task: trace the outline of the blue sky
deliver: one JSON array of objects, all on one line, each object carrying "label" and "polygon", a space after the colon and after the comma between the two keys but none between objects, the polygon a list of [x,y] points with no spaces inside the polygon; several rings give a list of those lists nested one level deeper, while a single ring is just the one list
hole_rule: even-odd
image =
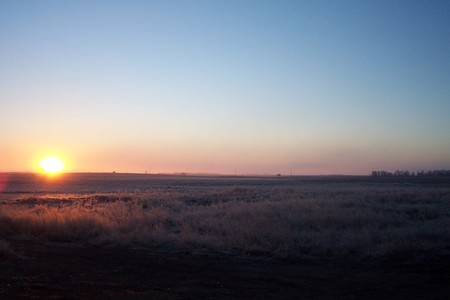
[{"label": "blue sky", "polygon": [[45,155],[58,155],[64,158],[68,171],[107,171],[142,172],[151,168],[153,172],[202,172],[267,174],[278,173],[313,174],[367,174],[373,169],[423,169],[450,168],[450,3],[446,1],[2,1],[0,8],[0,171],[34,171],[38,160]]}]

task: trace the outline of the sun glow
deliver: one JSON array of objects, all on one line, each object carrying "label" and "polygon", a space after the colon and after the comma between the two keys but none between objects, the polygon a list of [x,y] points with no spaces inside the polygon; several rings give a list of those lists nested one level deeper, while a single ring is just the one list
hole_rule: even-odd
[{"label": "sun glow", "polygon": [[40,165],[42,169],[43,172],[49,174],[55,174],[60,173],[63,169],[64,165],[62,161],[62,160],[57,157],[47,157],[42,160],[41,159]]}]

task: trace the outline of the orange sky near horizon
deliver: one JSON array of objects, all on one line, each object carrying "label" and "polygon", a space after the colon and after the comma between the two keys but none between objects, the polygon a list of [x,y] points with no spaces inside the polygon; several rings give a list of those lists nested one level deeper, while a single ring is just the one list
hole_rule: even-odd
[{"label": "orange sky near horizon", "polygon": [[[40,168],[39,164],[42,159],[48,156],[56,156],[64,160],[64,172],[110,172],[141,173],[147,172],[154,173],[168,173],[185,172],[192,173],[247,174],[259,174],[263,175],[272,174],[316,175],[329,174],[352,174],[367,175],[372,169],[383,170],[408,169],[414,170],[425,169],[429,166],[439,167],[439,162],[433,161],[438,154],[424,155],[420,157],[414,157],[415,153],[402,153],[402,158],[394,155],[390,157],[386,155],[381,158],[377,155],[383,149],[364,149],[360,151],[353,146],[351,154],[347,148],[338,149],[329,145],[313,146],[301,148],[275,147],[275,145],[253,149],[251,143],[216,147],[211,146],[205,147],[185,146],[185,144],[174,144],[167,147],[150,146],[143,148],[138,145],[113,145],[90,147],[66,143],[62,146],[54,145],[40,145],[38,142],[31,147],[31,143],[6,152],[4,147],[2,152],[9,156],[8,162],[2,164],[2,171],[39,172]],[[410,167],[410,160],[421,161],[414,168]],[[324,152],[320,149],[330,149]],[[359,153],[363,151],[364,155]]]}]

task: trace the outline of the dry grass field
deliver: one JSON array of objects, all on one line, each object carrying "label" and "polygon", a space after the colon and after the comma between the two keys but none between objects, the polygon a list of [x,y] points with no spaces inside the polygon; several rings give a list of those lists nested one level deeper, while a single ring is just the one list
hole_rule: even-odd
[{"label": "dry grass field", "polygon": [[[202,298],[230,299],[254,297],[258,285],[266,285],[267,289],[260,298],[336,298],[433,296],[437,298],[448,296],[450,244],[450,180],[446,178],[383,178],[338,176],[310,177],[234,177],[101,174],[67,174],[51,180],[34,174],[6,174],[0,199],[0,255],[4,264],[0,292],[5,297],[42,297],[41,292],[51,290],[55,298],[80,298],[144,299],[148,297],[165,299]],[[44,281],[42,272],[62,272],[48,270],[57,260],[61,269],[71,276],[67,283],[58,285],[50,274]],[[184,282],[175,292],[143,289],[163,278],[165,283]],[[158,269],[171,269],[171,273],[152,278],[147,273],[159,262]],[[218,274],[222,274],[222,281],[228,282],[228,289],[219,283],[195,286],[199,282],[204,283]],[[83,274],[89,274],[98,269],[103,273],[88,282],[79,278]],[[96,288],[94,282],[111,293],[99,295],[93,292]],[[128,287],[104,286],[102,278]],[[404,287],[405,283],[415,280],[419,290]],[[426,277],[427,284],[412,275],[420,272]],[[376,285],[361,293],[361,284]],[[114,277],[114,266],[117,262],[119,278]],[[325,281],[330,284],[325,292],[321,288]],[[183,281],[183,274],[192,279],[191,283]],[[249,280],[262,273],[260,280]],[[403,289],[394,287],[397,281]],[[65,266],[76,271],[73,275]],[[394,286],[385,283],[388,278]],[[104,268],[113,268],[107,273]],[[79,289],[78,294],[70,289]],[[194,272],[199,268],[205,272]]]}]

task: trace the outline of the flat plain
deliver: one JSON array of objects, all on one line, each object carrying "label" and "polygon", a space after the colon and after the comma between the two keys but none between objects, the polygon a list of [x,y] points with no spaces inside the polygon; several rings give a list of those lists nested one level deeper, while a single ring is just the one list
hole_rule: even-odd
[{"label": "flat plain", "polygon": [[450,295],[450,177],[393,177],[385,178],[362,176],[283,176],[277,177],[164,175],[144,174],[64,174],[51,179],[38,174],[0,173],[0,299],[323,299],[447,299]]}]

